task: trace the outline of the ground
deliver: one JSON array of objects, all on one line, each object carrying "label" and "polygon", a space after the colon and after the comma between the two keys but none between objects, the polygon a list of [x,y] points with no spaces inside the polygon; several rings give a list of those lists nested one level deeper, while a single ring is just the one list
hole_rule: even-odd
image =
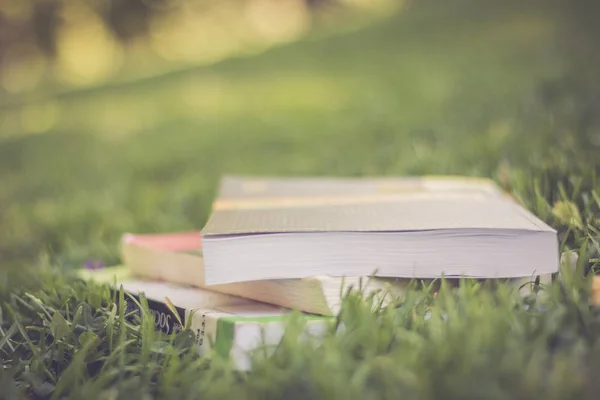
[{"label": "ground", "polygon": [[[498,7],[471,17],[458,8],[442,15],[415,9],[360,30],[306,40],[254,55],[131,83],[5,102],[0,110],[0,262],[0,328],[0,393],[17,396],[92,398],[160,397],[277,398],[598,398],[599,312],[589,301],[589,280],[580,277],[598,263],[600,234],[599,135],[597,115],[597,80],[565,56],[563,16],[550,10]],[[337,322],[345,326],[343,333],[328,335],[320,344],[297,342],[295,327],[272,359],[260,360],[250,375],[235,373],[225,359],[201,360],[190,351],[190,337],[165,338],[152,331],[151,322],[127,323],[104,287],[88,286],[69,274],[88,260],[100,260],[107,265],[119,262],[117,243],[122,232],[158,232],[199,229],[205,222],[219,177],[224,173],[282,175],[377,175],[458,174],[490,177],[558,231],[562,249],[580,253],[579,271],[523,300],[504,287],[494,290],[468,284],[456,291],[443,290],[438,294],[416,288],[406,299],[379,310],[351,294]]]}]

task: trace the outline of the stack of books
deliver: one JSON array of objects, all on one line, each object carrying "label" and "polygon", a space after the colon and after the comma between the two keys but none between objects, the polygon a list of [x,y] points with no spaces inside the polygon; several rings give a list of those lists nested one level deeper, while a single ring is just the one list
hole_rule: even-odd
[{"label": "stack of books", "polygon": [[[209,220],[201,231],[164,234],[124,234],[121,244],[123,266],[84,272],[84,278],[121,285],[134,297],[143,291],[155,316],[156,326],[169,333],[182,329],[179,322],[191,318],[190,324],[196,335],[199,352],[206,354],[213,351],[232,358],[240,369],[250,368],[248,353],[261,344],[276,345],[281,338],[289,312],[298,310],[304,313],[308,332],[318,335],[326,330],[331,317],[339,312],[343,293],[354,287],[383,302],[402,295],[411,280],[458,279],[500,280],[514,283],[522,290],[528,290],[524,283],[536,281],[549,282],[559,268],[557,232],[537,218],[487,179],[459,177],[377,178],[270,178],[229,176],[222,179]],[[167,298],[175,307],[178,317],[164,304]]]}]

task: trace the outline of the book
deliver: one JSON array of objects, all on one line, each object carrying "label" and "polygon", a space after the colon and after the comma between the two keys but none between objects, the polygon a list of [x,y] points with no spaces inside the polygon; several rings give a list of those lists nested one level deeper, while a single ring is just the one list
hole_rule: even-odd
[{"label": "book", "polygon": [[555,274],[559,266],[559,245],[556,231],[502,192],[491,180],[460,177],[379,178],[337,178],[315,177],[293,178],[226,176],[222,180],[211,214],[201,233],[205,285],[214,285],[261,280],[298,279],[319,275],[334,276],[369,276],[424,279],[445,277],[488,278],[529,278],[536,275]]},{"label": "book", "polygon": [[120,249],[123,263],[127,265],[136,276],[162,281],[205,288],[218,292],[234,295],[305,312],[323,315],[336,315],[339,311],[343,294],[351,288],[375,297],[376,301],[384,303],[394,297],[402,296],[409,282],[405,280],[370,277],[338,277],[318,276],[294,279],[254,281],[228,284],[207,286],[204,280],[204,269],[200,231],[160,234],[126,234],[122,237]]},{"label": "book", "polygon": [[[283,336],[291,315],[291,310],[249,300],[212,292],[204,289],[181,286],[170,283],[136,279],[127,266],[116,266],[94,271],[80,270],[80,276],[85,280],[109,285],[118,290],[122,286],[124,291],[139,301],[141,292],[145,294],[156,328],[168,334],[178,333],[188,326],[195,335],[195,348],[198,353],[205,356],[217,355],[230,358],[236,368],[242,370],[250,370],[252,352],[260,349],[266,355],[270,354],[280,342]],[[300,314],[305,334],[318,337],[326,331],[332,318],[307,314]],[[126,299],[126,311],[140,314],[140,310],[135,303]],[[167,299],[173,306],[172,310],[166,305]]]},{"label": "book", "polygon": [[[349,277],[345,278],[322,276],[294,279],[241,282],[230,284],[206,286],[203,277],[203,266],[200,231],[160,234],[125,234],[121,241],[121,252],[123,261],[135,276],[155,280],[210,289],[217,292],[225,293],[305,312],[322,315],[336,315],[340,310],[342,297],[350,288],[375,297],[376,302],[384,304],[393,299],[402,297],[411,282],[407,279],[368,277]],[[553,276],[547,275],[506,280],[520,289],[521,294],[526,295],[530,288],[529,282],[534,282],[538,277],[543,284],[551,282]],[[432,284],[432,279],[423,279],[422,284],[427,285]],[[448,279],[454,284],[458,284],[458,279]]]},{"label": "book", "polygon": [[[96,270],[83,270],[78,271],[80,277],[88,281],[93,281],[98,283],[112,285],[111,288],[117,290],[122,286],[124,291],[137,297],[140,292],[144,292],[148,300],[150,308],[155,318],[155,324],[157,328],[167,333],[175,333],[181,330],[176,318],[172,315],[164,303],[166,296],[173,303],[185,308],[192,308],[197,305],[208,308],[225,306],[254,304],[253,301],[243,298],[222,293],[199,289],[187,286],[178,285],[170,282],[163,282],[145,279],[135,276],[127,266],[114,266]],[[181,314],[183,320],[186,314]]]}]

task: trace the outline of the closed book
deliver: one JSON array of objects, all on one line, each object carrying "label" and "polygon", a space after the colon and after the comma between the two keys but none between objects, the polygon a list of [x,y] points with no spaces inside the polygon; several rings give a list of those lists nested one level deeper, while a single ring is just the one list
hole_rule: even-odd
[{"label": "closed book", "polygon": [[529,278],[536,275],[554,274],[558,271],[558,241],[556,231],[528,211],[486,179],[460,177],[356,178],[299,177],[291,178],[227,176],[223,178],[209,220],[202,230],[202,248],[204,264],[204,285],[215,285],[258,280],[298,279],[321,275],[332,276],[369,276],[421,279],[447,277],[461,277],[482,279],[499,278]]},{"label": "closed book", "polygon": [[[139,300],[140,294],[143,293],[154,319],[156,328],[166,333],[177,333],[188,324],[195,336],[196,350],[202,355],[208,356],[217,355],[230,358],[236,368],[242,370],[250,370],[252,352],[258,349],[266,355],[270,354],[281,341],[291,314],[291,310],[273,306],[250,300],[212,292],[204,289],[181,286],[165,282],[144,281],[134,278],[129,268],[121,266],[95,271],[81,271],[82,278],[112,285],[117,289],[122,286],[123,290]],[[330,318],[307,314],[301,314],[305,334],[318,337],[326,331]],[[139,310],[134,302],[127,301],[128,312]],[[172,304],[172,308],[167,306],[166,300]]]}]

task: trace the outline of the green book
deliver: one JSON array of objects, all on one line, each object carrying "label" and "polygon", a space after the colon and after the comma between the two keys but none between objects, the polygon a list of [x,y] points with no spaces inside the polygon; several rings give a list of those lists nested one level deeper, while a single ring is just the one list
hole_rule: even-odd
[{"label": "green book", "polygon": [[[83,279],[109,285],[117,290],[121,285],[125,292],[138,299],[142,292],[146,298],[157,329],[169,334],[181,331],[183,326],[189,325],[196,337],[196,349],[200,354],[208,356],[216,355],[230,358],[236,367],[241,370],[249,370],[251,366],[251,352],[259,348],[269,354],[280,341],[284,333],[291,314],[291,310],[205,289],[165,282],[140,279],[132,275],[128,267],[119,266],[96,270],[82,270],[80,275]],[[332,318],[302,313],[306,323],[305,328],[307,334],[319,337],[324,333]],[[128,312],[139,310],[133,301],[127,301]],[[173,308],[167,307],[167,300],[172,304]]]}]

